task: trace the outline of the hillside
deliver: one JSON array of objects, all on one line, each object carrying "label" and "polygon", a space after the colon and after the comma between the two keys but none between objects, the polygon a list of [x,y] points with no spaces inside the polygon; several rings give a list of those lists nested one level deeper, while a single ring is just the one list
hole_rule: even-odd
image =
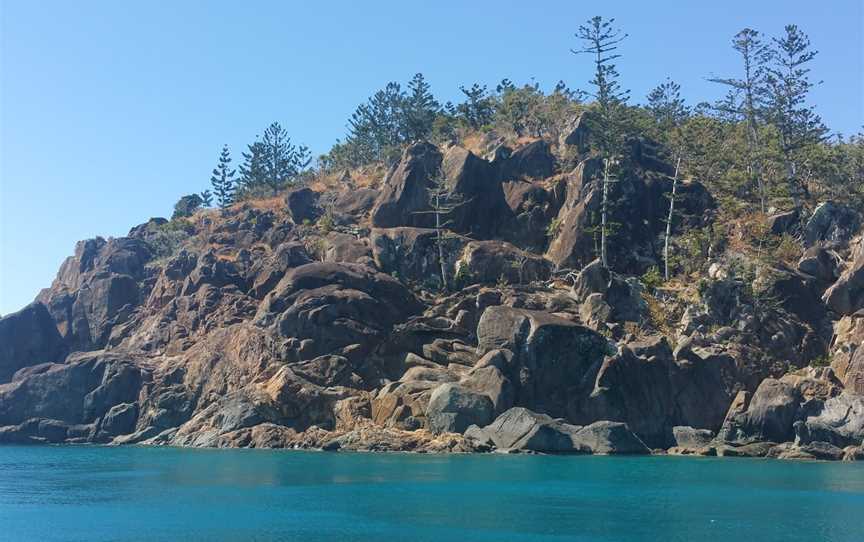
[{"label": "hillside", "polygon": [[[859,211],[845,201],[819,194],[786,212],[737,212],[721,190],[693,179],[676,183],[676,217],[671,228],[678,258],[672,279],[663,281],[664,244],[675,166],[661,146],[644,137],[627,140],[626,163],[613,185],[605,185],[585,116],[575,116],[557,136],[502,138],[492,130],[471,132],[450,143],[407,145],[395,162],[329,170],[275,197],[240,201],[223,210],[205,209],[170,221],[158,218],[132,228],[126,238],[82,240],[53,281],[26,309],[0,319],[0,442],[81,442],[193,446],[435,451],[482,451],[510,449],[545,452],[644,453],[657,448],[679,453],[861,459],[864,434],[864,248]],[[599,259],[597,219],[606,186],[613,194],[606,266]],[[449,208],[436,207],[435,191],[448,195]]]}]

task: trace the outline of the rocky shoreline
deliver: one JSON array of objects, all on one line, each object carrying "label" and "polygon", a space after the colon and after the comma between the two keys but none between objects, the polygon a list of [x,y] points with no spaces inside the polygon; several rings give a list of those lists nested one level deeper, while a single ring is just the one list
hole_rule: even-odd
[{"label": "rocky shoreline", "polygon": [[[778,262],[751,276],[741,272],[749,257],[719,242],[711,245],[703,271],[674,284],[658,285],[644,279],[662,247],[670,165],[653,155],[649,141],[634,144],[635,169],[617,183],[625,204],[614,211],[621,230],[610,252],[611,270],[597,262],[590,217],[599,204],[594,159],[586,154],[570,168],[560,153],[578,154],[587,134],[569,135],[559,143],[538,140],[513,149],[489,142],[487,159],[459,146],[412,145],[377,185],[357,186],[348,171],[337,188],[302,187],[275,199],[243,202],[225,211],[205,210],[188,219],[153,219],[132,229],[126,238],[82,240],[50,286],[27,308],[0,319],[0,443],[83,443],[385,451],[646,454],[665,449],[667,454],[846,460],[864,459],[864,251],[858,217],[837,203],[823,203],[798,222],[775,216],[770,226],[800,239],[800,257],[795,267]],[[445,237],[433,227],[428,210],[429,171],[440,169],[465,203],[451,218]],[[676,229],[708,227],[715,219],[716,202],[701,184],[689,181],[678,188],[685,216]]]}]

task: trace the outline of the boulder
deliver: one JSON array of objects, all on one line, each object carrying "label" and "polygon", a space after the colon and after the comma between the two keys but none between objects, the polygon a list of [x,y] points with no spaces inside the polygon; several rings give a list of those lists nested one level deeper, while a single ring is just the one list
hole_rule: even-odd
[{"label": "boulder", "polygon": [[[440,268],[437,232],[433,229],[400,227],[398,228],[377,228],[372,230],[370,237],[375,264],[379,269],[400,279],[421,282],[431,281],[440,284]],[[468,239],[461,236],[448,233],[443,236],[443,251],[445,258],[445,271],[450,279],[461,251]]]},{"label": "boulder", "polygon": [[549,177],[555,173],[556,165],[556,160],[550,149],[549,144],[542,140],[538,140],[521,147],[512,152],[505,158],[494,163],[498,168],[500,179],[506,181],[528,178],[543,179]]},{"label": "boulder", "polygon": [[548,280],[552,271],[552,264],[542,257],[522,250],[509,243],[497,241],[471,241],[466,244],[459,259],[456,264],[456,276],[465,276],[465,283],[494,283],[503,280],[509,284],[525,284],[536,281]]},{"label": "boulder", "polygon": [[435,146],[428,143],[418,143],[409,147],[403,152],[400,162],[389,171],[371,213],[372,226],[380,228],[389,228],[402,226],[431,227],[434,223],[434,218],[429,212],[428,190],[432,185],[432,178],[441,167],[442,155]]},{"label": "boulder", "polygon": [[10,381],[15,373],[22,368],[48,362],[60,362],[65,355],[66,348],[54,321],[45,306],[39,302],[34,302],[19,311],[0,318],[0,384]]},{"label": "boulder", "polygon": [[347,216],[356,220],[368,214],[373,207],[379,194],[377,190],[369,188],[361,188],[359,189],[350,189],[338,195],[333,204],[333,211],[340,216]]},{"label": "boulder", "polygon": [[485,425],[492,421],[494,408],[492,402],[488,396],[474,392],[457,384],[448,383],[435,388],[431,395],[426,411],[427,422],[430,430],[437,434],[446,432],[457,433],[463,433],[471,425]]},{"label": "boulder", "polygon": [[590,114],[587,112],[582,112],[561,135],[559,145],[563,147],[567,146],[573,147],[578,155],[585,155],[590,149]]},{"label": "boulder", "polygon": [[514,404],[556,417],[566,416],[568,406],[584,383],[585,376],[593,368],[599,367],[607,348],[606,340],[593,330],[556,316],[543,312],[500,306],[491,306],[482,313],[477,329],[478,353],[483,355],[495,350],[508,350],[513,353],[512,361],[505,366],[503,373],[513,384],[515,389]]},{"label": "boulder", "polygon": [[815,442],[826,442],[838,447],[854,446],[861,445],[864,440],[864,396],[852,393],[846,392],[826,400],[816,414],[794,423],[795,437],[795,442],[800,445]]},{"label": "boulder", "polygon": [[807,247],[818,245],[830,247],[844,247],[858,231],[862,225],[859,215],[851,208],[831,201],[827,201],[818,205],[804,227],[804,240]]},{"label": "boulder", "polygon": [[447,215],[448,229],[474,238],[487,239],[497,234],[500,226],[510,220],[511,212],[507,205],[501,183],[492,164],[461,147],[456,146],[448,148],[443,158],[442,169],[445,176],[448,191],[458,197],[458,202],[452,212]]},{"label": "boulder", "polygon": [[481,428],[475,426],[465,433],[467,437],[483,443],[488,442],[498,450],[527,451],[543,453],[571,453],[587,451],[574,447],[573,438],[580,428],[552,418],[547,415],[536,413],[521,407],[514,407],[501,414],[488,426]]},{"label": "boulder", "polygon": [[774,235],[779,236],[785,234],[790,234],[794,232],[795,227],[798,224],[799,212],[797,208],[792,210],[778,213],[767,216],[767,226],[769,231]]},{"label": "boulder", "polygon": [[394,325],[419,312],[422,306],[406,287],[391,277],[362,265],[315,262],[292,269],[266,297],[259,306],[255,321],[261,327],[273,327],[281,337],[289,339],[285,355],[294,360],[309,360],[325,354],[348,355],[358,357],[367,354],[386,337]]},{"label": "boulder", "polygon": [[797,417],[802,399],[798,390],[791,385],[772,378],[766,378],[758,387],[744,412],[727,417],[719,437],[723,440],[735,442],[746,442],[756,440],[779,442],[788,442],[794,439],[793,424]]},{"label": "boulder", "polygon": [[320,194],[307,187],[302,187],[289,190],[285,197],[285,201],[289,215],[295,224],[313,223],[324,213],[319,204]]},{"label": "boulder", "polygon": [[864,241],[857,246],[853,254],[851,263],[836,282],[824,294],[822,299],[829,308],[839,315],[850,315],[864,307]]},{"label": "boulder", "polygon": [[628,427],[625,423],[606,421],[598,421],[578,430],[572,437],[574,447],[581,450],[587,450],[594,454],[647,454],[651,452],[647,447]]},{"label": "boulder", "polygon": [[687,426],[674,426],[672,430],[675,446],[686,449],[698,449],[708,446],[714,438],[714,433],[706,429],[698,429]]}]

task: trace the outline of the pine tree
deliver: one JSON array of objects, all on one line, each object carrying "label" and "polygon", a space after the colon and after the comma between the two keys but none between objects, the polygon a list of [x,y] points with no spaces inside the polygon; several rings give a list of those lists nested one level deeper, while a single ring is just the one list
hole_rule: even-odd
[{"label": "pine tree", "polygon": [[221,209],[225,209],[233,203],[236,186],[234,177],[237,171],[230,168],[231,160],[229,146],[225,144],[222,149],[217,167],[213,169],[212,175],[210,180],[216,199],[217,204]]},{"label": "pine tree", "polygon": [[493,102],[487,92],[487,87],[474,83],[468,90],[464,86],[460,86],[460,90],[465,96],[465,101],[457,106],[456,110],[461,117],[465,120],[472,129],[477,130],[486,125],[490,124],[493,120],[494,110]]},{"label": "pine tree", "polygon": [[435,119],[442,108],[431,93],[430,86],[421,73],[417,73],[408,84],[409,92],[403,103],[403,110],[405,138],[408,141],[415,141],[424,140],[430,135]]},{"label": "pine tree", "polygon": [[822,141],[828,131],[821,119],[807,103],[808,94],[816,84],[810,81],[808,64],[819,53],[810,48],[810,42],[807,36],[794,25],[787,25],[783,37],[773,39],[773,46],[771,53],[772,64],[767,70],[765,90],[766,104],[766,118],[776,127],[780,140],[780,147],[786,171],[787,185],[795,206],[799,205],[803,189],[798,180],[795,152],[806,146]]},{"label": "pine tree", "polygon": [[675,166],[672,182],[672,188],[669,200],[669,206],[664,239],[664,278],[667,282],[670,278],[669,261],[669,254],[680,170],[682,160],[684,156],[684,140],[681,133],[683,125],[690,116],[690,111],[680,94],[680,85],[668,79],[648,94],[648,109],[651,113],[659,132],[659,137],[666,145],[672,149]]},{"label": "pine tree", "polygon": [[743,65],[743,78],[712,78],[708,80],[731,88],[726,97],[717,107],[722,113],[736,117],[740,116],[747,122],[748,168],[751,181],[757,185],[760,195],[760,204],[763,214],[766,209],[766,190],[761,167],[758,119],[762,106],[761,97],[764,93],[765,65],[769,57],[770,51],[762,41],[761,34],[756,30],[745,28],[733,38],[733,49],[740,54]]},{"label": "pine tree", "polygon": [[349,120],[349,132],[345,143],[350,149],[349,153],[355,161],[354,166],[371,162],[384,160],[392,150],[399,147],[405,140],[404,103],[406,99],[405,94],[398,83],[392,82],[377,92],[364,104],[359,105]]},{"label": "pine tree", "polygon": [[203,207],[208,207],[212,206],[213,200],[213,193],[208,189],[203,191],[199,194]]},{"label": "pine tree", "polygon": [[614,63],[621,55],[615,52],[620,44],[628,35],[613,27],[614,19],[604,21],[602,17],[596,15],[584,25],[580,26],[576,35],[584,44],[582,48],[570,51],[576,54],[592,54],[595,69],[593,79],[589,82],[595,89],[592,95],[596,99],[597,114],[592,115],[592,133],[596,137],[604,165],[602,187],[601,212],[601,244],[600,253],[602,265],[608,268],[607,239],[609,232],[610,186],[616,180],[613,169],[618,166],[624,146],[625,132],[624,106],[629,97],[629,90],[623,90],[618,82],[619,73]]},{"label": "pine tree", "polygon": [[295,146],[288,135],[286,130],[281,127],[278,122],[274,122],[265,130],[261,141],[263,148],[262,162],[263,182],[276,194],[281,189],[288,185],[293,184],[297,177],[311,162],[311,157],[308,148],[304,146]]},{"label": "pine tree", "polygon": [[252,144],[248,145],[248,151],[241,153],[244,161],[239,167],[241,177],[239,183],[245,191],[250,191],[265,184],[264,161],[265,152],[263,143],[258,140],[256,135],[256,139]]}]

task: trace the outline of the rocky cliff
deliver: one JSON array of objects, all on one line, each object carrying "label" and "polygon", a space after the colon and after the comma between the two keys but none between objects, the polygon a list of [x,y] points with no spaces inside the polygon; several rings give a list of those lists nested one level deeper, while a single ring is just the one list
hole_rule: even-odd
[{"label": "rocky cliff", "polygon": [[[740,272],[752,258],[729,242],[711,241],[701,269],[663,286],[640,277],[661,262],[671,169],[646,141],[633,143],[632,167],[614,185],[614,234],[607,270],[596,261],[596,219],[601,195],[595,159],[579,155],[583,133],[555,143],[538,140],[510,149],[489,142],[486,153],[420,143],[409,147],[384,177],[359,187],[347,172],[337,186],[296,188],[275,200],[242,202],[225,211],[205,210],[188,219],[155,219],[133,228],[125,238],[82,240],[50,286],[22,311],[0,319],[0,442],[159,444],[190,446],[440,451],[514,450],[561,453],[642,453],[664,448],[676,453],[824,458],[861,458],[864,427],[864,254],[857,215],[835,202],[770,218],[770,228],[798,239],[799,263],[769,262],[752,275]],[[711,227],[716,218],[714,197],[698,182],[680,184],[674,235]],[[448,218],[446,234],[436,231],[427,194],[439,169],[461,203]]]}]

